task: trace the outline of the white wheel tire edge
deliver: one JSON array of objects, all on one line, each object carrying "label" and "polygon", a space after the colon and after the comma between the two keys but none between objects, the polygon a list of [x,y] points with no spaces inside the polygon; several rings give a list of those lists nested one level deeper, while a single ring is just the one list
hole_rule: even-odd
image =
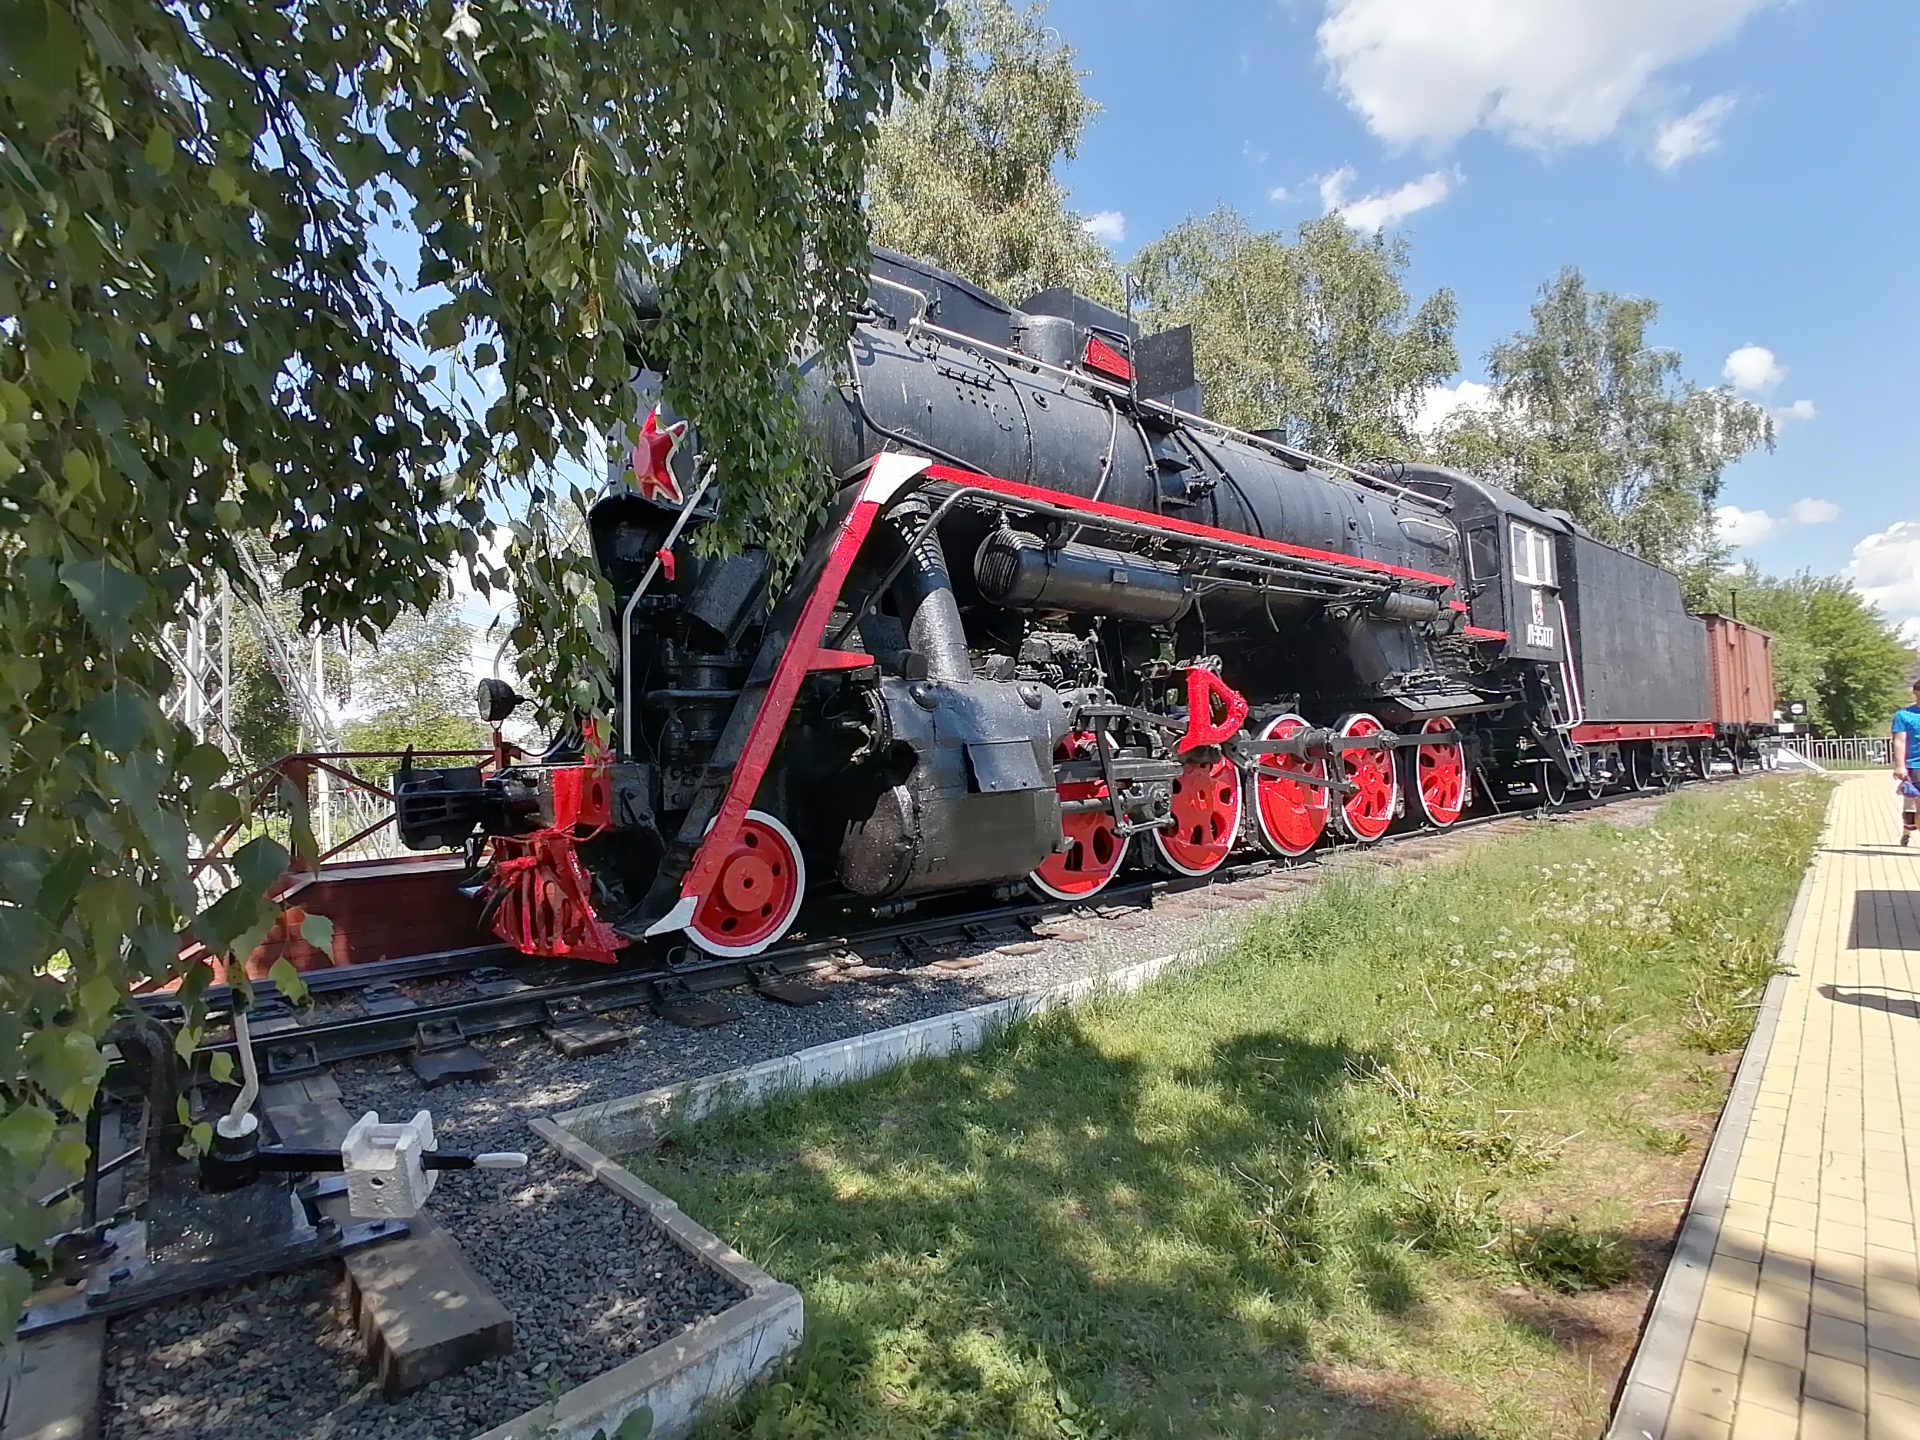
[{"label": "white wheel tire edge", "polygon": [[731,946],[710,940],[699,934],[691,923],[682,931],[698,948],[719,958],[744,958],[761,952],[778,942],[791,927],[804,901],[807,881],[806,865],[796,838],[788,827],[777,817],[768,812],[750,808],[743,820],[758,820],[776,832],[787,846],[793,863],[796,881],[794,897],[781,923],[765,940],[747,946]]},{"label": "white wheel tire edge", "polygon": [[[1345,805],[1333,806],[1333,816],[1349,839],[1361,844],[1375,844],[1385,837],[1386,830],[1371,838],[1361,836],[1354,831],[1345,810]],[[1386,726],[1368,712],[1354,712],[1343,718],[1335,731],[1343,738],[1351,738],[1347,728],[1361,720],[1371,721],[1378,729],[1376,733],[1391,734]],[[1400,799],[1400,780],[1397,764],[1390,764],[1389,769],[1391,780],[1388,829],[1391,828],[1393,814],[1398,811]]]},{"label": "white wheel tire edge", "polygon": [[[1258,786],[1262,777],[1250,770],[1245,779],[1245,792],[1242,797],[1242,813],[1251,812],[1254,832],[1261,844],[1272,854],[1290,858],[1295,858],[1311,852],[1318,840],[1301,850],[1288,849],[1269,834],[1266,822],[1258,803]],[[1309,728],[1306,719],[1294,712],[1287,712],[1273,718],[1260,732],[1256,739],[1268,739],[1277,727],[1289,720],[1297,721],[1302,729]],[[1320,832],[1325,833],[1327,820],[1323,819]],[[1321,791],[1324,796],[1331,792]]]},{"label": "white wheel tire edge", "polygon": [[1110,871],[1096,888],[1075,894],[1059,891],[1045,882],[1037,868],[1027,874],[1027,883],[1044,897],[1069,904],[1092,898],[1102,892],[1117,876],[1125,864],[1132,837],[1123,835],[1120,839],[1120,851]]},{"label": "white wheel tire edge", "polygon": [[1188,878],[1201,878],[1216,872],[1226,862],[1238,840],[1239,834],[1245,815],[1243,786],[1237,784],[1233,787],[1235,805],[1233,825],[1234,839],[1219,861],[1205,868],[1191,868],[1174,859],[1167,853],[1163,836],[1167,833],[1165,828],[1156,829],[1151,833],[1157,858],[1176,873]]},{"label": "white wheel tire edge", "polygon": [[[1463,778],[1461,802],[1458,813],[1450,820],[1441,820],[1435,816],[1428,804],[1424,788],[1418,784],[1418,747],[1415,753],[1415,782],[1414,789],[1422,812],[1430,823],[1437,828],[1448,828],[1464,814],[1471,795],[1471,776],[1466,774],[1463,767]],[[1444,730],[1434,731],[1423,726],[1421,734],[1458,734],[1458,728],[1449,722]],[[1426,725],[1432,725],[1431,719]]]}]

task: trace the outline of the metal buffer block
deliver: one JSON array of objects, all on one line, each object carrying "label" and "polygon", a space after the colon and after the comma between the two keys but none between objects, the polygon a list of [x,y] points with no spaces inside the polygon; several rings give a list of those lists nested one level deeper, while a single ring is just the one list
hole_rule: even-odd
[{"label": "metal buffer block", "polygon": [[[262,1144],[261,1118],[252,1110],[261,1089],[245,1011],[235,1010],[232,1019],[245,1082],[228,1112],[216,1119],[211,1147],[197,1164],[197,1185],[160,1181],[143,1219],[101,1229],[95,1237],[100,1256],[85,1284],[63,1296],[29,1308],[17,1328],[20,1336],[92,1318],[129,1313],[160,1301],[290,1270],[409,1234],[409,1220],[419,1215],[443,1170],[523,1168],[528,1157],[522,1152],[467,1154],[440,1152],[427,1110],[402,1123],[383,1124],[371,1111],[351,1127],[339,1146],[306,1148]],[[345,1190],[349,1224],[323,1212],[321,1202]]]}]

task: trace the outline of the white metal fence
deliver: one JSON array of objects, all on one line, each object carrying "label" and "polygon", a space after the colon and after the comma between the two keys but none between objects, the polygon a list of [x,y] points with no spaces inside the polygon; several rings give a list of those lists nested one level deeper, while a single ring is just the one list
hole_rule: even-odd
[{"label": "white metal fence", "polygon": [[1822,738],[1795,737],[1785,740],[1783,744],[1808,759],[1827,765],[1891,766],[1890,737],[1885,736]]}]

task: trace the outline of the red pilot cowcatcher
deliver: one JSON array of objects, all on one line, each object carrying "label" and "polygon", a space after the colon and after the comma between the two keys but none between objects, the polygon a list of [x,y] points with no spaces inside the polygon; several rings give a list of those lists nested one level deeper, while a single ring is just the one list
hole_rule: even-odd
[{"label": "red pilot cowcatcher", "polygon": [[660,409],[657,405],[644,421],[639,441],[632,449],[631,466],[637,487],[642,497],[678,507],[685,503],[681,487],[670,466],[672,456],[687,431],[688,423],[682,420],[662,425]]},{"label": "red pilot cowcatcher", "polygon": [[492,842],[495,862],[487,880],[486,903],[494,934],[523,953],[613,963],[622,940],[593,909],[591,882],[579,858],[577,844],[596,835],[610,823],[610,799],[605,750],[590,723],[587,736],[587,763],[552,770],[553,824],[524,836],[495,836]]}]

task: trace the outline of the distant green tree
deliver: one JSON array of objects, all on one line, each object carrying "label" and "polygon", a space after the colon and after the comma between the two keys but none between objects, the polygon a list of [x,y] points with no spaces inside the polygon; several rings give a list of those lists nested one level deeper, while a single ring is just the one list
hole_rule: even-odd
[{"label": "distant green tree", "polygon": [[[475,714],[472,666],[472,627],[461,617],[454,602],[442,600],[424,615],[407,611],[370,646],[359,649],[352,660],[355,706],[371,712],[342,726],[342,743],[347,750],[403,751],[410,745],[421,751],[475,749],[487,744],[488,730]],[[392,770],[390,763],[361,764],[355,768],[375,778]]]},{"label": "distant green tree", "polygon": [[236,625],[232,643],[231,706],[233,733],[228,743],[239,752],[234,756],[242,773],[263,766],[299,748],[299,725],[295,710],[256,633],[250,625]]},{"label": "distant green tree", "polygon": [[1074,158],[1084,125],[1100,109],[1082,90],[1073,50],[1044,26],[1040,6],[1019,10],[1007,0],[953,0],[939,51],[939,63],[924,95],[901,101],[879,127],[869,162],[867,210],[873,242],[930,261],[1016,303],[1045,288],[1066,285],[1117,307],[1125,303],[1120,276],[1110,256],[1067,207],[1065,192],[1052,172],[1057,160]]},{"label": "distant green tree", "polygon": [[1448,462],[1496,481],[1543,508],[1563,509],[1601,538],[1660,564],[1711,563],[1725,554],[1713,536],[1712,510],[1726,466],[1759,446],[1773,447],[1774,425],[1768,410],[1723,388],[1701,388],[1682,378],[1679,353],[1650,346],[1646,336],[1659,311],[1656,302],[1588,290],[1579,270],[1569,267],[1543,289],[1532,311],[1532,326],[1494,347],[1487,360],[1494,392],[1491,410],[1458,414],[1434,441],[1433,449]]},{"label": "distant green tree", "polygon": [[1291,442],[1338,458],[1357,459],[1408,453],[1417,444],[1411,424],[1428,389],[1458,369],[1452,335],[1457,307],[1452,292],[1441,289],[1414,307],[1403,278],[1410,254],[1406,241],[1358,233],[1334,215],[1305,223],[1290,242],[1283,234],[1255,232],[1235,211],[1225,209],[1183,223],[1141,250],[1131,267],[1146,301],[1144,320],[1149,331],[1186,323],[1194,326],[1196,363],[1209,415],[1244,429],[1284,428]]},{"label": "distant green tree", "polygon": [[1808,722],[1823,734],[1876,735],[1884,731],[1892,711],[1908,701],[1907,679],[1916,654],[1902,643],[1894,626],[1846,580],[1804,573],[1783,579],[1766,576],[1750,563],[1738,573],[1720,575],[1710,597],[1711,607],[1764,629],[1774,637],[1773,659],[1777,692],[1783,702],[1795,699],[1808,703]]}]

